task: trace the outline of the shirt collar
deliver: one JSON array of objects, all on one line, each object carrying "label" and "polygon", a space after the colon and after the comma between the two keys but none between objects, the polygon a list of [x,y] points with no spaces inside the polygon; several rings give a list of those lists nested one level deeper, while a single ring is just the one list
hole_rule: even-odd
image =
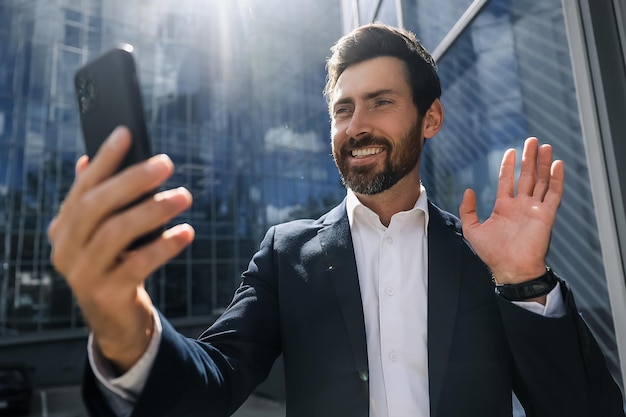
[{"label": "shirt collar", "polygon": [[[363,220],[362,215],[367,214],[377,216],[372,210],[362,204],[354,192],[349,187],[347,190],[346,205],[347,213],[350,226],[352,228],[355,221],[361,222]],[[429,215],[427,194],[424,186],[420,182],[420,194],[413,208],[406,212],[412,212],[423,211],[425,220],[424,223],[424,235],[428,237],[428,231]]]}]

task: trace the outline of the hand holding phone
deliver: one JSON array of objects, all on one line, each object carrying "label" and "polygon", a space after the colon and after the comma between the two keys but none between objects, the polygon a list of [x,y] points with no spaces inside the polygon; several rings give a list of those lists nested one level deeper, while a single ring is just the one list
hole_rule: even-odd
[{"label": "hand holding phone", "polygon": [[[122,125],[127,127],[132,135],[132,145],[126,156],[118,168],[118,172],[133,164],[144,160],[153,155],[144,115],[143,104],[136,66],[132,53],[132,46],[125,44],[108,51],[79,69],[74,78],[82,131],[87,155],[92,159],[104,141],[116,127]],[[159,228],[133,242],[128,249],[133,249],[154,239],[160,235],[164,228]],[[154,194],[155,190],[132,202],[129,206],[144,200]]]}]

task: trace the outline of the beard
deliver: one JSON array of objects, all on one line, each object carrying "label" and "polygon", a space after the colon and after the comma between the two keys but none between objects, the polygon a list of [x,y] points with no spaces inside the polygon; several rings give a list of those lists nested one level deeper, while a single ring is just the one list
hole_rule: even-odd
[{"label": "beard", "polygon": [[[333,146],[333,155],[341,176],[342,183],[357,194],[372,195],[380,193],[389,189],[413,170],[419,162],[422,150],[422,145],[419,133],[421,129],[421,120],[415,122],[411,127],[394,146],[386,138],[369,135],[356,140],[350,137],[337,151]],[[376,165],[360,166],[351,166],[349,161],[352,157],[351,153],[353,149],[365,148],[373,145],[382,146],[387,153],[382,170],[378,170]]]}]

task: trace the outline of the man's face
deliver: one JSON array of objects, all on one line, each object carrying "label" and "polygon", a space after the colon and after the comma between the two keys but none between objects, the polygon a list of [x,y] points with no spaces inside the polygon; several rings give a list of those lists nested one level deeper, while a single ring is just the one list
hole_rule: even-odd
[{"label": "man's face", "polygon": [[390,188],[410,173],[415,172],[415,179],[419,181],[419,161],[423,142],[420,122],[417,109],[413,103],[411,90],[407,80],[404,61],[391,57],[378,57],[348,67],[338,79],[331,104],[333,156],[341,174],[344,184],[358,194],[377,194]]}]

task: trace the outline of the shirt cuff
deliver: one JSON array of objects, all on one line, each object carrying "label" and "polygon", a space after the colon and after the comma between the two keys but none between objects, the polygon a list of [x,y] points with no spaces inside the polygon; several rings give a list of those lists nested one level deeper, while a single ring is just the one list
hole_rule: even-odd
[{"label": "shirt cuff", "polygon": [[550,318],[556,318],[563,317],[566,313],[566,311],[560,287],[560,283],[557,282],[556,286],[548,293],[545,306],[538,302],[532,301],[514,301],[513,303],[531,312]]},{"label": "shirt cuff", "polygon": [[162,324],[159,316],[155,308],[153,308],[154,328],[151,340],[146,351],[138,361],[125,373],[121,375],[116,375],[110,362],[103,356],[94,342],[92,332],[89,336],[87,349],[89,362],[94,374],[101,385],[103,387],[125,400],[134,403],[146,384],[149,373],[156,358],[162,335]]}]

